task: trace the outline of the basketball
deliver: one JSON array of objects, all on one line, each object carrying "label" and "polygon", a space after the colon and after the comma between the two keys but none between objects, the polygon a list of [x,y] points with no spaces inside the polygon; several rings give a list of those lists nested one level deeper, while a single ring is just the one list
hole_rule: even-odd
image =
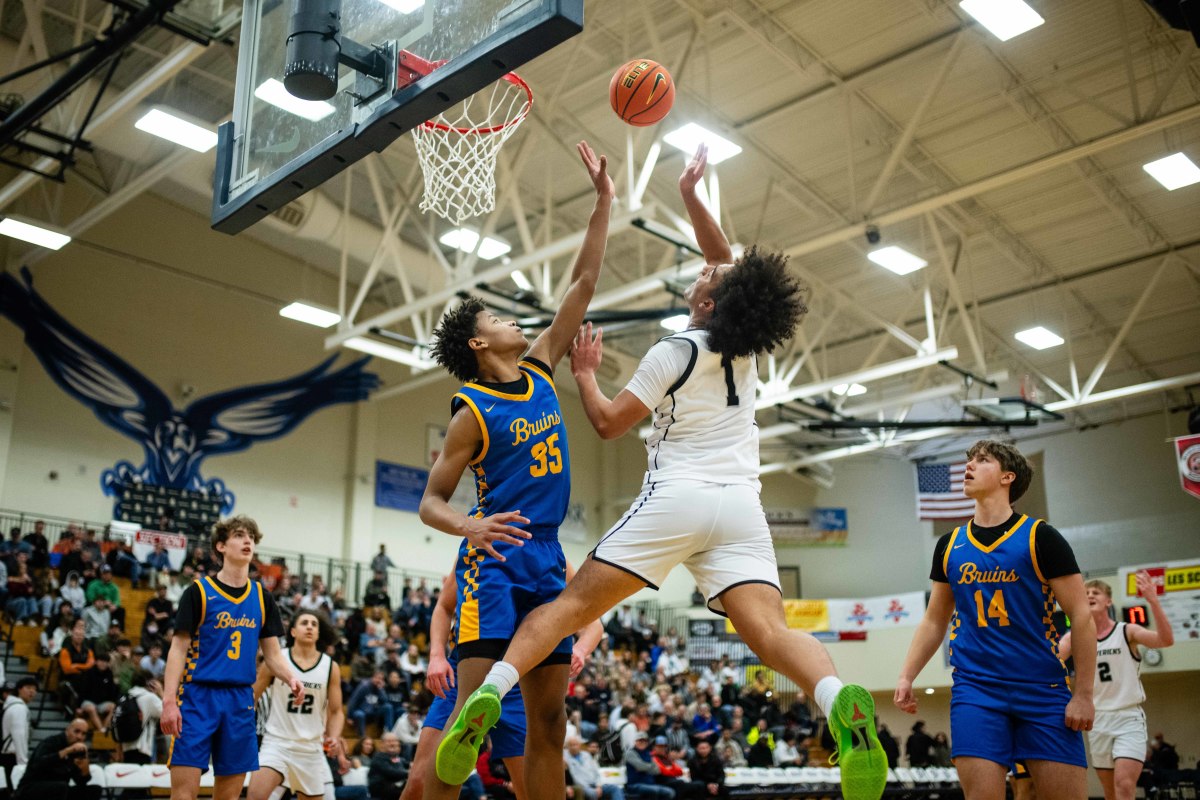
[{"label": "basketball", "polygon": [[640,127],[652,125],[663,119],[671,110],[675,95],[675,86],[670,74],[661,64],[648,59],[634,59],[621,66],[615,73],[610,83],[610,104],[619,117],[629,124]]}]

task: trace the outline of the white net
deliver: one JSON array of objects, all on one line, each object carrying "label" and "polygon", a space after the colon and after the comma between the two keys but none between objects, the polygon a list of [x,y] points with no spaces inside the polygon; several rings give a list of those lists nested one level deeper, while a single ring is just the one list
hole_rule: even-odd
[{"label": "white net", "polygon": [[420,206],[423,211],[431,211],[456,224],[494,209],[496,160],[499,150],[525,119],[532,105],[532,92],[524,81],[510,73],[490,87],[472,96],[435,118],[413,129],[412,133],[424,179],[424,194]]}]

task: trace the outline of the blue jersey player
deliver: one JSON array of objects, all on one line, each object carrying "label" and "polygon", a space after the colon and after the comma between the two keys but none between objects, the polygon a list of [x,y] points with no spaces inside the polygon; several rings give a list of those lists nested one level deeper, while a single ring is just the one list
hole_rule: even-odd
[{"label": "blue jersey player", "polygon": [[[554,599],[564,587],[566,564],[556,536],[569,502],[570,479],[567,437],[553,379],[553,369],[569,350],[593,295],[603,259],[614,187],[607,173],[607,161],[582,142],[577,147],[598,196],[566,292],[550,326],[530,346],[518,325],[490,313],[478,299],[470,298],[445,315],[434,334],[431,355],[465,385],[455,395],[444,447],[433,467],[419,511],[423,523],[462,539],[456,571],[459,694],[453,717],[504,650],[523,618],[535,608]],[[561,800],[565,793],[562,751],[566,723],[564,702],[571,659],[571,640],[569,636],[522,682],[528,725],[525,750],[527,791],[533,800]],[[491,720],[461,721],[448,730],[438,751],[436,777],[426,783],[425,798],[453,798],[473,767],[484,727],[490,727],[499,713],[498,701]],[[468,515],[452,507],[449,501],[464,471],[473,471],[478,501]],[[450,769],[446,769],[446,742],[467,746],[452,748]]]},{"label": "blue jersey player", "polygon": [[[976,501],[973,519],[940,539],[935,549],[930,600],[903,664],[895,695],[895,705],[912,714],[918,706],[911,685],[941,643],[948,625],[953,684],[951,699],[952,753],[967,800],[1004,800],[1006,773],[1020,761],[1029,772],[1039,797],[1074,800],[1086,798],[1086,760],[1082,732],[1092,727],[1096,637],[1083,581],[1071,549],[1061,535],[1047,523],[1013,511],[1012,506],[1027,490],[1033,473],[1026,459],[1012,446],[984,439],[968,450],[963,492]],[[1058,651],[1058,634],[1051,618],[1057,601],[1071,619],[1075,651],[1076,676],[1073,691]]]},{"label": "blue jersey player", "polygon": [[235,800],[241,793],[246,773],[258,770],[253,687],[256,677],[256,655],[261,648],[267,668],[288,685],[299,703],[305,689],[282,655],[278,639],[284,629],[272,595],[247,576],[255,547],[262,538],[256,522],[242,515],[217,523],[211,538],[213,554],[223,561],[217,574],[194,581],[181,596],[165,674],[161,729],[173,738],[168,764],[171,769],[171,800],[195,800],[201,776],[211,762],[215,777],[213,795],[216,800]]}]

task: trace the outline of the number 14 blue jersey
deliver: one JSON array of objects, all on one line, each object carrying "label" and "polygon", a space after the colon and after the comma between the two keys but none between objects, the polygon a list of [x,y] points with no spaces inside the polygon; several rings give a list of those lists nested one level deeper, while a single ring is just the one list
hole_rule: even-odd
[{"label": "number 14 blue jersey", "polygon": [[469,514],[479,517],[517,510],[531,522],[524,528],[538,538],[556,538],[558,528],[565,516],[570,498],[570,476],[567,434],[552,377],[537,363],[524,359],[518,365],[527,382],[527,389],[521,394],[506,393],[477,383],[467,383],[454,395],[455,401],[464,403],[476,418],[483,435],[481,451],[469,463],[475,477],[477,501]]}]

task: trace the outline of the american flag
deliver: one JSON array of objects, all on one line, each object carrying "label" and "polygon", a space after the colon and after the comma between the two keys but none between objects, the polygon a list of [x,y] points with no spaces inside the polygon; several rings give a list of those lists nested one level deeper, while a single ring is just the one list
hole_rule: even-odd
[{"label": "american flag", "polygon": [[920,520],[957,519],[971,517],[974,512],[974,501],[963,494],[963,481],[966,463],[943,464],[923,464],[917,466],[918,500],[918,516]]}]

